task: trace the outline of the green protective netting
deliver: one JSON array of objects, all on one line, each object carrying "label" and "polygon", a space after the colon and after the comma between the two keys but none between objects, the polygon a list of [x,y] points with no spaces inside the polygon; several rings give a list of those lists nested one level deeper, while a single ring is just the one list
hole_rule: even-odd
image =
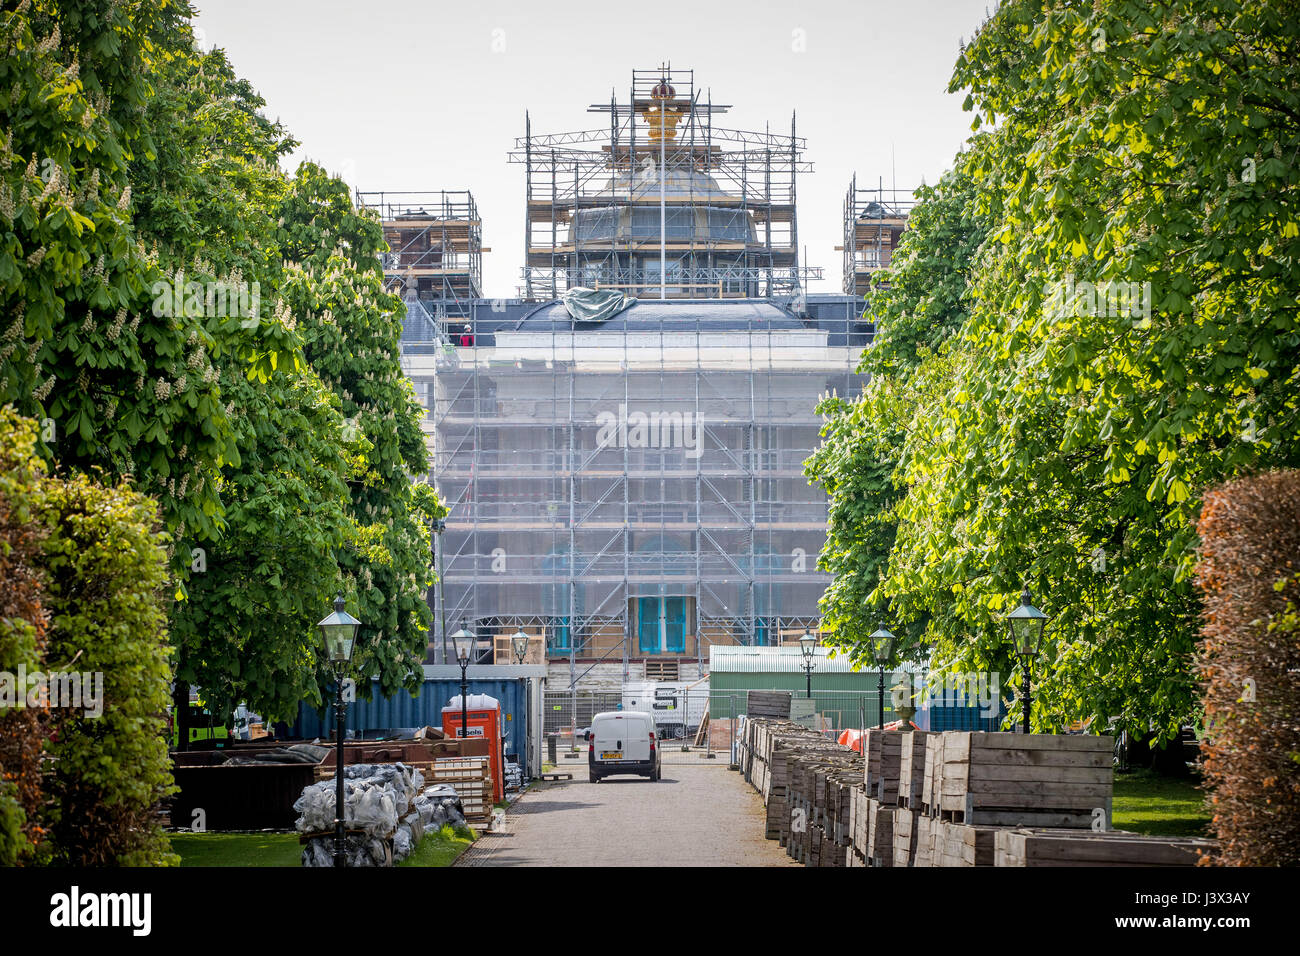
[{"label": "green protective netting", "polygon": [[563,293],[560,298],[569,314],[575,321],[594,322],[604,322],[637,300],[616,289],[597,290],[583,287],[574,287]]}]

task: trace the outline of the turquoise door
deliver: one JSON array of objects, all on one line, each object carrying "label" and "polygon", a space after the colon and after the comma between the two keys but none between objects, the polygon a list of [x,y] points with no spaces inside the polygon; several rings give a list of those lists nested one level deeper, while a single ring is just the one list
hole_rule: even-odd
[{"label": "turquoise door", "polygon": [[665,598],[665,612],[666,650],[671,653],[684,653],[685,648],[684,643],[686,603],[684,598]]},{"label": "turquoise door", "polygon": [[639,598],[638,603],[638,648],[643,653],[658,653],[660,649],[660,598]]}]

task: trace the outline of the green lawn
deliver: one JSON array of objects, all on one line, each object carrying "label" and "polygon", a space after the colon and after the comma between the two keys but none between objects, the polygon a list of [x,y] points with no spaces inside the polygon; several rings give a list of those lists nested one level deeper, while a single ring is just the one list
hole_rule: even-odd
[{"label": "green lawn", "polygon": [[449,867],[470,845],[474,839],[474,832],[467,827],[454,828],[445,824],[439,833],[426,835],[410,856],[399,864],[400,867]]},{"label": "green lawn", "polygon": [[[278,834],[174,833],[169,835],[173,850],[180,855],[182,867],[300,867],[302,849],[296,833]],[[409,858],[398,865],[418,867],[448,867],[475,840],[474,832],[465,826],[456,831],[445,825],[440,833],[427,835]]]},{"label": "green lawn", "polygon": [[181,856],[181,866],[186,867],[295,867],[301,865],[301,847],[296,833],[200,833],[173,833],[170,837],[173,850]]},{"label": "green lawn", "polygon": [[1113,824],[1115,828],[1143,834],[1169,836],[1206,836],[1210,813],[1205,802],[1205,796],[1196,779],[1178,779],[1159,776],[1146,770],[1115,774],[1113,806]]}]

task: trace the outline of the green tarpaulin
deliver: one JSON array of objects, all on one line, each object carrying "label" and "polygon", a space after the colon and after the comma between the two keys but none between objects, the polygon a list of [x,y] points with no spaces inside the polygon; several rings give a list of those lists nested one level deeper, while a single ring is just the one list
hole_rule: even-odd
[{"label": "green tarpaulin", "polygon": [[605,321],[636,301],[621,291],[613,289],[597,290],[581,287],[575,287],[563,293],[560,298],[566,309],[575,321],[596,322]]}]

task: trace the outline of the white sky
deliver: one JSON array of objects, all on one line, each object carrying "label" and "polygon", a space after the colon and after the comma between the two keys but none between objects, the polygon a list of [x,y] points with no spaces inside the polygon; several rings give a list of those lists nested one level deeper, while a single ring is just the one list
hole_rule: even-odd
[{"label": "white sky", "polygon": [[695,72],[697,87],[712,89],[713,102],[733,105],[719,125],[787,133],[793,110],[814,171],[799,180],[799,231],[809,265],[823,266],[825,279],[809,291],[839,292],[842,200],[855,170],[859,185],[934,183],[969,133],[970,116],[960,109],[964,96],[945,93],[962,37],[969,39],[986,15],[986,0],[826,0],[797,3],[757,0],[687,4],[433,0],[194,0],[201,45],[225,48],[235,68],[267,101],[266,111],[303,144],[287,166],[309,157],[361,190],[471,189],[483,219],[485,296],[515,296],[523,257],[524,167],[507,163],[507,152],[524,130],[524,109],[531,111],[534,133],[594,129],[608,122],[585,109],[615,92],[625,101],[633,69],[655,69],[663,61]]}]

